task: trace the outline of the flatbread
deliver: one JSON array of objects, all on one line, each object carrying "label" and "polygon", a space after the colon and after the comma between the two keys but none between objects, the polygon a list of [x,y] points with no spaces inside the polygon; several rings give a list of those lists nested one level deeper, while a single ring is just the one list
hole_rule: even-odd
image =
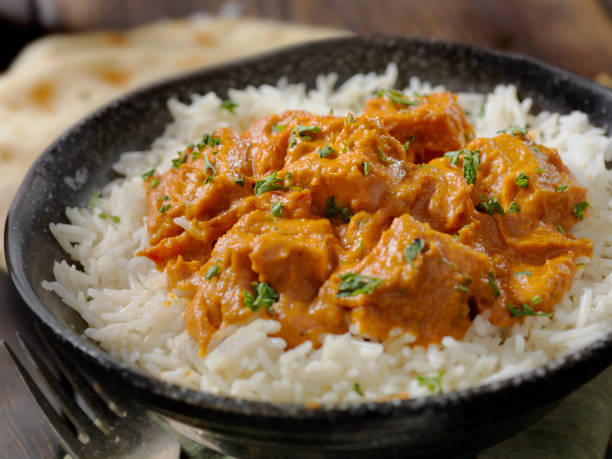
[{"label": "flatbread", "polygon": [[[34,159],[61,133],[89,112],[112,99],[143,84],[195,68],[214,64],[300,42],[343,35],[348,32],[315,27],[293,25],[246,18],[223,18],[218,17],[163,21],[139,27],[124,32],[110,31],[48,36],[34,42],[23,50],[0,80],[0,222],[4,222],[11,201],[21,181]],[[0,268],[5,269],[3,242],[4,224],[0,228]]]}]

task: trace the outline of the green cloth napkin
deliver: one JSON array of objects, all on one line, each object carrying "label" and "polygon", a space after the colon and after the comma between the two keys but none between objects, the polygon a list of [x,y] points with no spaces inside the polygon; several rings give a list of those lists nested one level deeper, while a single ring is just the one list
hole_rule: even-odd
[{"label": "green cloth napkin", "polygon": [[[521,433],[485,450],[476,456],[476,459],[600,459],[605,457],[612,428],[612,365],[600,375],[568,396],[561,404],[539,421]],[[214,459],[227,457],[213,451],[178,434],[174,431],[169,431],[178,439],[182,446],[182,456],[191,459]]]}]

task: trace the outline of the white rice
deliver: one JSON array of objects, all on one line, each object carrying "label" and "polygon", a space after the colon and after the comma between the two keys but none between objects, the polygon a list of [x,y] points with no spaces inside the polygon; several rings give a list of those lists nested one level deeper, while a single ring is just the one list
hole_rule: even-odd
[{"label": "white rice", "polygon": [[[571,232],[594,242],[594,255],[577,274],[573,286],[556,307],[552,318],[531,317],[505,330],[488,323],[487,312],[475,318],[463,341],[445,337],[440,345],[410,347],[411,335],[393,335],[383,343],[366,342],[349,334],[325,337],[323,346],[315,351],[309,341],[286,352],[284,340],[268,336],[279,329],[277,321],[260,319],[228,331],[214,350],[201,359],[198,355],[198,344],[187,334],[182,314],[188,300],[166,290],[165,274],[157,271],[150,260],[134,255],[149,243],[145,224],[146,190],[140,175],[155,166],[160,173],[168,169],[177,151],[221,125],[244,130],[253,119],[287,109],[304,109],[318,114],[359,112],[375,89],[395,87],[397,68],[392,63],[383,74],[356,75],[335,90],[336,75],[319,76],[315,90],[307,91],[304,85],[280,81],[278,85],[230,91],[230,97],[239,104],[234,115],[219,108],[220,100],[215,94],[193,95],[190,105],[171,99],[168,104],[174,120],[147,152],[126,152],[113,168],[126,177],[106,185],[94,210],[69,208],[66,212],[70,224],[51,224],[52,233],[70,257],[83,265],[83,272],[65,261],[53,265],[55,281],[43,283],[44,288],[54,291],[90,324],[85,333],[113,356],[164,380],[209,392],[266,401],[333,404],[374,400],[398,394],[413,397],[428,395],[431,391],[417,380],[417,376],[443,373],[442,384],[444,391],[461,389],[505,378],[533,368],[604,337],[612,327],[612,222],[611,176],[603,161],[612,159],[612,139],[606,137],[603,130],[590,125],[586,115],[577,111],[567,115],[543,112],[535,116],[530,114],[531,100],[518,101],[514,86],[498,86],[492,94],[460,94],[459,101],[480,136],[489,136],[509,125],[527,125],[537,141],[558,149],[563,160],[588,190],[588,200],[594,209]],[[412,78],[407,91],[429,92],[442,89]],[[101,213],[120,217],[120,223],[97,217]],[[187,219],[175,223],[188,228]],[[352,389],[357,382],[363,395]]]}]

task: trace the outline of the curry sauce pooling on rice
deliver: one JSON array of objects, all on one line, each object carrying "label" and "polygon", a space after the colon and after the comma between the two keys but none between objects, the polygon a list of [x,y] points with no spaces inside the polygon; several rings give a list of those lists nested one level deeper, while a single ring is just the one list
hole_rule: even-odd
[{"label": "curry sauce pooling on rice", "polygon": [[547,315],[571,286],[579,256],[591,256],[592,244],[586,239],[575,240],[568,232],[587,210],[586,192],[563,163],[555,150],[536,144],[525,130],[514,126],[492,138],[476,138],[453,94],[443,92],[412,98],[396,91],[380,91],[359,116],[321,116],[301,111],[287,111],[254,121],[244,133],[222,127],[176,155],[172,169],[161,176],[150,170],[144,177],[148,185],[150,247],[142,252],[167,272],[169,285],[192,297],[184,314],[188,330],[204,354],[216,331],[260,317],[277,319],[282,326],[277,333],[292,348],[309,339],[317,346],[319,334],[352,332],[372,339],[384,340],[393,328],[412,333],[417,344],[439,343],[444,336],[463,338],[475,314],[490,310],[489,321],[503,328],[528,315]]}]

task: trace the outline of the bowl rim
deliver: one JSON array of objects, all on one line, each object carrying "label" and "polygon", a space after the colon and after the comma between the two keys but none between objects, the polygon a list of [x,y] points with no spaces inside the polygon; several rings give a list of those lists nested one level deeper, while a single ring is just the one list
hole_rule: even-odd
[{"label": "bowl rim", "polygon": [[9,275],[21,298],[30,310],[59,341],[68,345],[95,366],[116,373],[118,377],[137,390],[144,390],[158,397],[204,409],[224,412],[229,414],[255,415],[259,417],[288,419],[349,418],[361,417],[383,412],[387,415],[415,413],[425,410],[437,410],[485,399],[493,395],[541,384],[549,377],[575,371],[591,360],[608,356],[608,365],[612,354],[612,330],[603,338],[577,350],[554,359],[541,366],[510,377],[485,384],[446,393],[403,399],[397,398],[384,401],[367,401],[356,404],[324,405],[312,407],[298,403],[259,401],[201,391],[165,381],[115,358],[87,338],[64,325],[50,312],[34,291],[25,270],[25,265],[19,263],[13,251],[18,251],[17,232],[12,225],[19,202],[23,200],[35,176],[35,170],[46,156],[82,127],[108,111],[119,110],[123,104],[134,98],[194,77],[205,78],[210,74],[232,70],[295,52],[333,45],[385,44],[410,43],[423,46],[440,46],[468,52],[480,58],[489,57],[512,61],[562,78],[589,91],[597,93],[609,99],[612,107],[612,90],[593,81],[521,54],[492,50],[485,47],[442,40],[386,35],[377,35],[371,37],[347,36],[318,40],[285,47],[214,66],[193,70],[147,84],[126,93],[97,108],[65,131],[47,147],[31,166],[12,201],[5,224],[5,251]]}]

